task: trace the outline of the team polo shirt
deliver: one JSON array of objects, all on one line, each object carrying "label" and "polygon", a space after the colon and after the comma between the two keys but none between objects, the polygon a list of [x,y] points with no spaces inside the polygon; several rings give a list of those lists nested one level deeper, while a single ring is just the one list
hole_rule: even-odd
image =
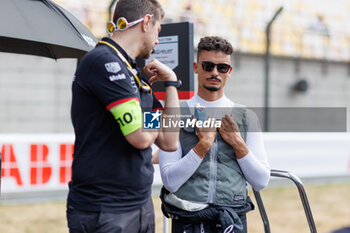
[{"label": "team polo shirt", "polygon": [[[111,111],[115,106],[132,101],[141,105],[143,111],[161,108],[160,102],[149,92],[140,91],[138,84],[126,64],[111,47],[104,44],[100,44],[95,48],[85,55],[78,66],[72,86],[72,102],[71,115],[76,137],[73,157],[72,172],[72,179],[69,185],[68,205],[80,210],[91,211],[104,211],[116,213],[134,210],[144,205],[150,196],[153,179],[153,166],[151,162],[151,148],[140,150],[134,147],[126,141],[124,134],[121,129],[121,123],[116,120]],[[103,40],[115,46],[135,69],[136,64],[119,45],[110,39],[104,38]]]}]

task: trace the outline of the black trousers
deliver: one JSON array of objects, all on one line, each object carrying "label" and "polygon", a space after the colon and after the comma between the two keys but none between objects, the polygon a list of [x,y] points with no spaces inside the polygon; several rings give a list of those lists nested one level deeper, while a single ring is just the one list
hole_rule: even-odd
[{"label": "black trousers", "polygon": [[[213,223],[204,223],[206,222],[200,223],[194,223],[190,224],[187,222],[183,222],[179,220],[173,219],[172,220],[172,233],[181,233],[185,232],[194,233],[204,233],[202,232],[209,233],[223,233],[224,231],[221,228],[219,224]],[[242,222],[243,226],[243,233],[247,233],[247,225],[246,214],[240,214],[238,215]],[[226,230],[225,232],[232,232]]]},{"label": "black trousers", "polygon": [[115,213],[99,212],[90,212],[77,210],[70,206],[67,207],[67,219],[69,231],[71,233],[155,233],[155,228],[154,209],[153,207],[152,198],[150,198],[148,202],[142,207],[140,209],[128,212],[116,214]]}]

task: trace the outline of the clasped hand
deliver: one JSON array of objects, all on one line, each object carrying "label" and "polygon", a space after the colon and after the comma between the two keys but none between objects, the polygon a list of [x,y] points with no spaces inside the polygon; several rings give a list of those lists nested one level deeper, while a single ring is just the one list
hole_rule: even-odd
[{"label": "clasped hand", "polygon": [[177,81],[177,79],[176,75],[172,69],[159,61],[160,60],[154,59],[144,67],[144,71],[149,77],[150,75],[149,82],[151,84],[152,84],[158,81]]},{"label": "clasped hand", "polygon": [[229,115],[225,115],[222,119],[221,123],[221,127],[219,129],[220,134],[223,139],[230,145],[235,149],[236,155],[237,158],[241,158],[248,154],[249,150],[244,141],[241,135],[240,130],[237,124],[232,115],[228,116]]}]

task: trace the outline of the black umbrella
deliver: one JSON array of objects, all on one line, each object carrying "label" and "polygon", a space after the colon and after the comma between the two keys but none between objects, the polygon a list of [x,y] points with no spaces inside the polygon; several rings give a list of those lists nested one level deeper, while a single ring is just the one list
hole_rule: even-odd
[{"label": "black umbrella", "polygon": [[89,30],[77,19],[70,13],[58,5],[48,0],[0,0],[0,52],[27,54],[47,57],[56,59],[61,58],[80,58],[88,51],[94,47],[97,40]]}]

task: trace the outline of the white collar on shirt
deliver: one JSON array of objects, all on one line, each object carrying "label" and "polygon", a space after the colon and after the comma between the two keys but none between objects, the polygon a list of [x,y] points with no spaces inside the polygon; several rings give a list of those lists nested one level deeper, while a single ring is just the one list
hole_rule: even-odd
[{"label": "white collar on shirt", "polygon": [[190,108],[192,108],[194,107],[196,103],[198,103],[202,106],[211,108],[218,107],[233,107],[235,103],[230,100],[224,95],[219,99],[214,101],[207,101],[195,94],[192,98],[187,101],[188,104]]}]

